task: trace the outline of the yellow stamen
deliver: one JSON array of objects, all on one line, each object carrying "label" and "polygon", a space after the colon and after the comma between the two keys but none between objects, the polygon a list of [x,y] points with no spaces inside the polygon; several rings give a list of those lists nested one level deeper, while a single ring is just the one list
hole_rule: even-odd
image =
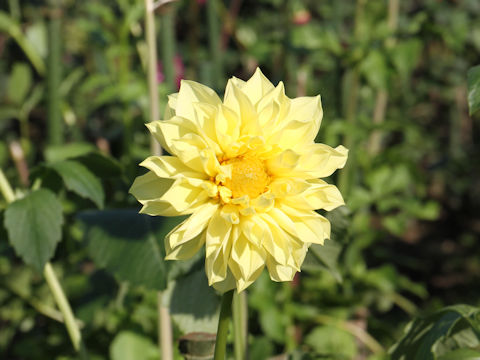
[{"label": "yellow stamen", "polygon": [[263,161],[253,156],[240,156],[235,158],[229,159],[223,162],[222,165],[232,165],[232,174],[231,178],[227,178],[221,183],[231,190],[233,198],[237,198],[246,195],[248,195],[250,199],[254,199],[259,195],[266,191],[266,187],[270,182],[270,178],[267,172]]}]

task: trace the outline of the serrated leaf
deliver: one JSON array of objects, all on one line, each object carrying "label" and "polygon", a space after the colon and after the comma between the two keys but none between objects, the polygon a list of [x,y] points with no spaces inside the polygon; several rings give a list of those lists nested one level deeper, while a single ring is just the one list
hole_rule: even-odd
[{"label": "serrated leaf", "polygon": [[39,189],[28,194],[23,198],[12,203],[6,208],[4,223],[9,235],[9,240],[16,252],[27,264],[32,265],[37,271],[42,271],[45,264],[53,257],[57,243],[61,240],[61,230],[63,222],[62,206],[58,199],[51,191],[44,189]]},{"label": "serrated leaf", "polygon": [[108,211],[90,211],[82,213],[79,218],[86,225],[85,238],[88,242],[88,251],[97,265],[106,269],[121,281],[126,281],[134,285],[140,285],[159,290],[166,289],[167,269],[164,259],[165,255],[163,241],[165,236],[177,223],[178,219],[154,217],[139,214],[134,210],[110,210]]},{"label": "serrated leaf", "polygon": [[472,115],[480,109],[480,65],[476,65],[478,66],[473,67],[469,70],[467,74],[468,82],[468,94],[469,114]]},{"label": "serrated leaf", "polygon": [[215,333],[217,329],[220,299],[213,288],[209,286],[204,269],[202,268],[185,276],[179,278],[170,284],[167,293],[169,300],[172,318],[175,323],[183,333],[198,332],[204,332]]},{"label": "serrated leaf", "polygon": [[85,198],[92,200],[99,208],[103,208],[105,195],[101,184],[97,177],[88,169],[83,165],[78,162],[71,160],[62,161],[46,165],[47,166],[55,171],[61,176],[66,188]]},{"label": "serrated leaf", "polygon": [[122,331],[114,339],[110,346],[110,358],[113,360],[155,360],[159,358],[158,348],[150,338],[130,331]]}]

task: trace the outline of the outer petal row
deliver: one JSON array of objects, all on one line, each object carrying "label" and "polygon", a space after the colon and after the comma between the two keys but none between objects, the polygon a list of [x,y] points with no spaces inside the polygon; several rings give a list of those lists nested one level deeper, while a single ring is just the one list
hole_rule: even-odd
[{"label": "outer petal row", "polygon": [[348,150],[341,145],[335,148],[322,144],[315,143],[305,147],[302,152],[296,152],[290,149],[284,151],[271,159],[267,162],[268,170],[277,177],[297,177],[307,179],[323,178],[331,175],[337,169],[343,168],[346,162],[348,154]]}]

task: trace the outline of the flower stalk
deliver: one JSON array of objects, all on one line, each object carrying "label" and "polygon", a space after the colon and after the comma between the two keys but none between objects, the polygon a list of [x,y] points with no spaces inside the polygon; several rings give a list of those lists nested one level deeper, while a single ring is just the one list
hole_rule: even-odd
[{"label": "flower stalk", "polygon": [[247,357],[247,337],[248,333],[247,324],[248,318],[247,314],[248,308],[246,294],[246,292],[239,293],[235,293],[233,299],[232,307],[233,313],[234,339],[234,346],[235,360],[245,360]]},{"label": "flower stalk", "polygon": [[216,339],[215,349],[214,356],[214,360],[226,360],[226,347],[228,332],[229,324],[231,319],[232,313],[232,301],[234,290],[231,290],[223,294],[221,302],[221,308]]}]

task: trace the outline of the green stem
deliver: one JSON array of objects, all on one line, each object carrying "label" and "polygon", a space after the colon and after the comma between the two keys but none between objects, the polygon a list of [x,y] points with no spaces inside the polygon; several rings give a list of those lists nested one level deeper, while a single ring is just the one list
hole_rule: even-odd
[{"label": "green stem", "polygon": [[15,199],[15,195],[10,185],[10,184],[4,174],[3,170],[1,168],[0,170],[0,190],[6,201],[9,203],[13,202]]},{"label": "green stem", "polygon": [[246,293],[245,291],[241,293],[235,293],[233,299],[233,314],[234,336],[234,346],[235,360],[243,360],[247,358],[246,351],[247,353],[246,341],[248,333],[247,328],[247,314]]},{"label": "green stem", "polygon": [[[343,86],[343,93],[345,94],[344,109],[344,115],[346,120],[349,125],[349,130],[345,137],[344,143],[346,147],[354,153],[356,142],[354,127],[357,119],[357,108],[359,88],[360,87],[358,66],[354,64],[353,68],[347,71],[344,77]],[[355,159],[352,155],[344,168],[339,174],[339,178],[338,182],[340,190],[345,197],[348,197],[348,193],[351,185],[352,176],[355,172]],[[366,0],[357,0],[356,2],[354,31],[353,35],[355,42],[362,38],[364,29],[363,24],[364,7],[365,7]]]},{"label": "green stem", "polygon": [[212,81],[213,79],[213,89],[220,90],[223,80],[222,58],[221,51],[221,46],[220,39],[221,35],[219,23],[219,19],[217,5],[217,0],[207,0],[207,13],[208,29],[210,53],[212,59],[213,67],[212,71],[213,73]]},{"label": "green stem", "polygon": [[167,84],[169,91],[175,91],[175,67],[174,63],[175,55],[175,4],[169,4],[167,9],[161,20],[162,25],[161,29],[162,43],[161,41],[162,51],[162,56],[163,70],[165,77],[165,83]]},{"label": "green stem", "polygon": [[[145,20],[146,24],[146,39],[148,51],[148,76],[149,98],[149,122],[159,120],[159,103],[158,96],[157,73],[157,52],[156,39],[153,0],[145,0],[146,16]],[[161,155],[161,148],[159,143],[151,136],[151,151],[153,155]]]},{"label": "green stem", "polygon": [[48,128],[48,140],[50,145],[60,145],[63,141],[63,130],[60,106],[60,96],[61,66],[61,9],[58,0],[50,0],[50,10],[51,14],[48,26],[48,59],[47,82],[47,94],[48,100],[47,104]]},{"label": "green stem", "polygon": [[80,351],[81,345],[81,336],[80,331],[74,317],[73,312],[53,269],[50,263],[47,262],[44,269],[44,275],[51,292],[63,316],[66,328],[72,342],[74,348],[77,352]]},{"label": "green stem", "polygon": [[216,339],[215,349],[214,356],[214,360],[226,360],[226,349],[228,330],[232,312],[232,301],[234,290],[231,290],[223,294],[221,302],[221,308]]}]

